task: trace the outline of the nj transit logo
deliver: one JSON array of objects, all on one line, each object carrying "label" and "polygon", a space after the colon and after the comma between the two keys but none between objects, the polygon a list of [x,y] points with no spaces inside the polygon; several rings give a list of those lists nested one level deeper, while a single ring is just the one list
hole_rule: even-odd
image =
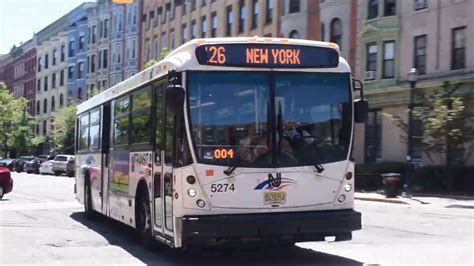
[{"label": "nj transit logo", "polygon": [[294,180],[289,178],[283,178],[279,177],[279,183],[278,181],[276,186],[272,175],[270,174],[269,173],[269,178],[266,180],[258,184],[254,189],[255,190],[281,190],[286,187],[289,186],[293,186],[297,184],[298,183]]}]

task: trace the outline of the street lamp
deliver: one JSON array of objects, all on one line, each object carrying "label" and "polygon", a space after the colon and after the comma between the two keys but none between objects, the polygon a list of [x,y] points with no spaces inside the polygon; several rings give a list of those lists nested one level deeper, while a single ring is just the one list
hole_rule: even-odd
[{"label": "street lamp", "polygon": [[403,196],[407,197],[411,197],[411,179],[412,171],[411,173],[412,165],[412,128],[414,101],[414,89],[416,88],[417,78],[417,72],[416,68],[411,68],[407,75],[410,83],[410,96],[408,108],[407,144],[406,168],[406,175],[404,187],[404,191]]}]

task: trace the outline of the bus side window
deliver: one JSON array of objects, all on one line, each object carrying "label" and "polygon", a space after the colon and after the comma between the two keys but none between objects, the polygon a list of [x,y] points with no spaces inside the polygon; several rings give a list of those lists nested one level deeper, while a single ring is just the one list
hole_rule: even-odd
[{"label": "bus side window", "polygon": [[175,136],[174,132],[175,124],[175,116],[172,112],[165,111],[166,116],[165,119],[165,164],[170,165],[172,165],[173,159],[173,151],[175,147],[174,143],[175,141]]}]

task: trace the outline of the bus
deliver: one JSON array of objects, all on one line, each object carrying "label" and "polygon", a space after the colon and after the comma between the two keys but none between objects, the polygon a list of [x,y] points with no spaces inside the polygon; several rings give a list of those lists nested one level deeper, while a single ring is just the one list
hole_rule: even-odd
[{"label": "bus", "polygon": [[[355,122],[365,122],[368,104],[363,98],[361,82],[352,79],[350,65],[339,55],[339,47],[333,43],[281,38],[224,38],[195,39],[177,48],[159,62],[82,103],[77,106],[75,186],[76,197],[85,207],[87,217],[102,214],[133,227],[140,239],[158,240],[176,249],[196,245],[216,245],[232,243],[292,243],[304,241],[322,241],[327,237],[335,237],[335,241],[351,240],[353,231],[361,229],[361,214],[354,210],[354,161],[351,156]],[[357,89],[361,95],[355,99]]]}]

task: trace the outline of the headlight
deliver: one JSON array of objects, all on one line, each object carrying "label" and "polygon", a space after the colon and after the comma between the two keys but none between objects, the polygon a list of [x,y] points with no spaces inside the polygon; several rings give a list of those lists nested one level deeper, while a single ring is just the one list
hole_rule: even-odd
[{"label": "headlight", "polygon": [[188,195],[191,197],[196,197],[197,195],[197,191],[195,189],[191,188],[189,189],[188,190]]},{"label": "headlight", "polygon": [[347,192],[350,192],[352,189],[352,185],[351,184],[347,184],[344,186],[344,190]]}]

